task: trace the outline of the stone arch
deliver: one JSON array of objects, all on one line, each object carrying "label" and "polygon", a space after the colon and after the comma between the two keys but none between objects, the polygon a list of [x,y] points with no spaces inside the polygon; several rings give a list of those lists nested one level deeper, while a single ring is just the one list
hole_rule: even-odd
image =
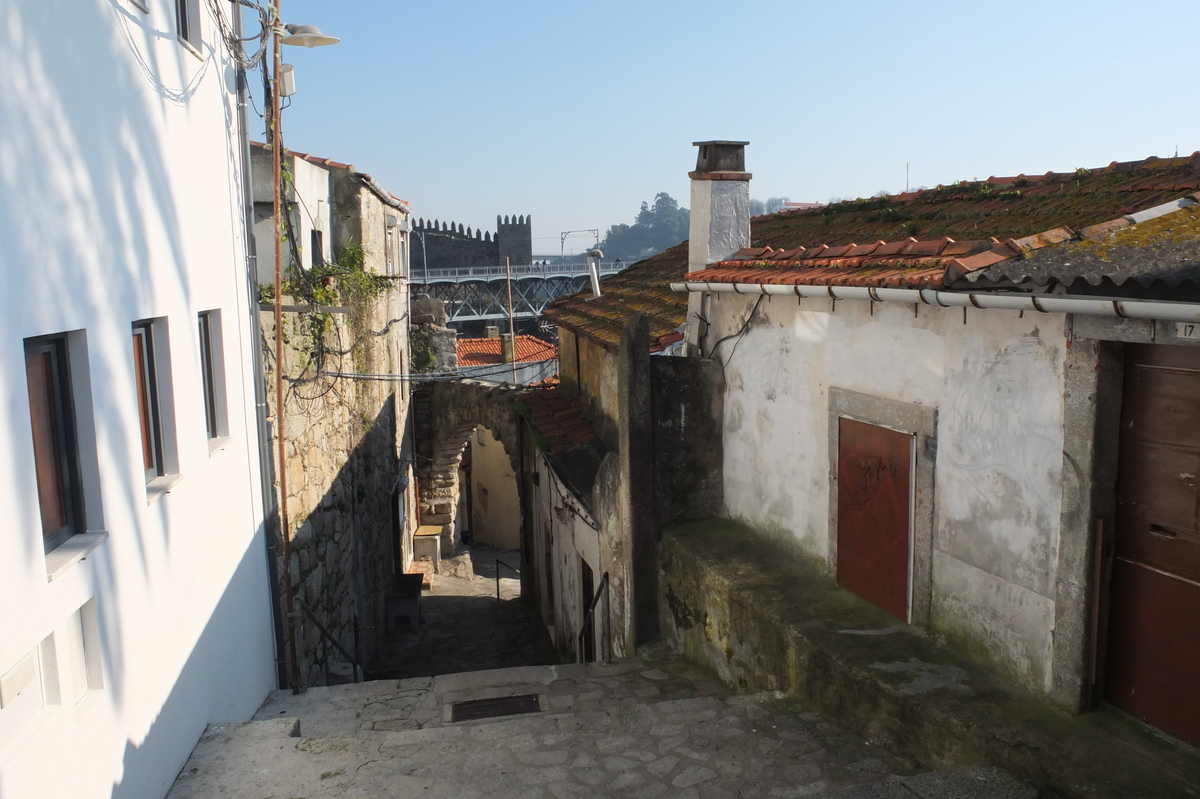
[{"label": "stone arch", "polygon": [[[419,390],[418,414],[425,417],[419,427],[418,454],[419,516],[421,524],[446,527],[441,542],[443,556],[452,554],[461,541],[460,532],[455,528],[454,517],[460,490],[458,472],[465,444],[476,427],[482,425],[502,444],[520,484],[521,466],[521,419],[511,408],[522,394],[522,389],[467,380],[434,383]],[[528,516],[524,493],[518,489],[521,530]]]}]

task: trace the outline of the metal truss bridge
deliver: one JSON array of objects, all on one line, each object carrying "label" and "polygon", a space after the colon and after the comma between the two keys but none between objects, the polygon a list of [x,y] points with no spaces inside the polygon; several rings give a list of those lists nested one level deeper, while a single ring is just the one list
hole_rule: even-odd
[{"label": "metal truss bridge", "polygon": [[[427,296],[445,301],[448,321],[467,322],[508,317],[508,302],[506,268],[502,265],[433,269],[414,269],[410,279],[415,293],[423,288]],[[529,264],[512,267],[512,297],[514,318],[534,318],[540,316],[547,305],[555,299],[587,289],[590,283],[586,264],[555,265]],[[600,263],[600,276],[615,274],[627,266],[622,261]]]}]

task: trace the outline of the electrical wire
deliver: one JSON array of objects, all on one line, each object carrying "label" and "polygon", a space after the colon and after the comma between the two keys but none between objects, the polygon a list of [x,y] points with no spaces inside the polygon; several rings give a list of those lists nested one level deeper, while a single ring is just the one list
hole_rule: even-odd
[{"label": "electrical wire", "polygon": [[[726,367],[731,360],[741,339],[747,331],[750,324],[757,314],[765,296],[760,294],[750,314],[737,332],[723,337],[716,342],[709,351],[709,356],[715,359],[720,367],[724,382]],[[728,357],[723,361],[716,357],[716,350],[723,342],[737,338]]]},{"label": "electrical wire", "polygon": [[[277,21],[273,6],[265,6],[244,0],[229,0],[235,4],[256,11],[259,17],[260,31],[255,36],[239,38],[233,31],[230,22],[226,17],[219,0],[208,0],[209,9],[226,48],[236,63],[247,71],[252,71],[265,61],[265,56],[269,48],[270,37]],[[258,48],[252,55],[246,56],[244,44],[248,42],[259,42]]]}]

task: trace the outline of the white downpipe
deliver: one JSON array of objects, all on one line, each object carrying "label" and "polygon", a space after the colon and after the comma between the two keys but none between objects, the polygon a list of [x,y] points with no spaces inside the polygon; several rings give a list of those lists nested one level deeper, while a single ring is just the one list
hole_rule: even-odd
[{"label": "white downpipe", "polygon": [[1200,322],[1200,304],[1129,299],[1108,299],[1062,295],[1043,295],[978,292],[951,292],[928,289],[913,289],[772,284],[750,284],[691,282],[671,283],[671,290],[679,292],[727,293],[748,295],[787,296],[841,300],[864,300],[878,302],[897,302],[953,307],[964,307],[1089,315],[1182,322]]}]

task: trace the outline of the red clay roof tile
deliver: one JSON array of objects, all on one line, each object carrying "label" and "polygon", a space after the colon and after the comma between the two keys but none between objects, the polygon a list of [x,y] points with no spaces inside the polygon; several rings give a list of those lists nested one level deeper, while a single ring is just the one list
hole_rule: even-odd
[{"label": "red clay roof tile", "polygon": [[[1074,231],[1094,235],[1119,217],[1166,202],[1200,187],[1200,152],[1187,157],[1109,164],[1106,168],[1032,176],[996,177],[883,197],[868,198],[754,217],[751,221],[751,255],[742,255],[691,277],[700,281],[830,285],[938,286],[948,278],[1022,254],[1021,241],[1029,246]],[[668,288],[687,273],[686,242],[601,281],[602,298],[588,302],[583,293],[556,300],[545,312],[552,322],[614,350],[624,325],[639,309],[649,316],[653,351],[685,321],[687,297]],[[852,242],[882,242],[869,256],[850,249]]]},{"label": "red clay roof tile", "polygon": [[[460,367],[503,363],[500,338],[458,338],[456,342],[458,363]],[[526,362],[552,360],[557,357],[557,349],[555,345],[529,335],[517,335],[516,340],[516,354],[518,362]]]}]

